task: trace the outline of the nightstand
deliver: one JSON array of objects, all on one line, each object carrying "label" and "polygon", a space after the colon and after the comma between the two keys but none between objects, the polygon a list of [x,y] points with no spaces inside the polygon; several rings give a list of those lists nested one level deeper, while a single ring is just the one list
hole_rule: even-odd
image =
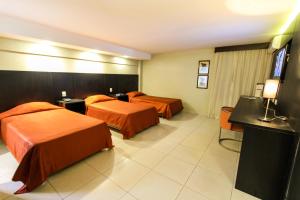
[{"label": "nightstand", "polygon": [[59,106],[63,107],[69,110],[83,114],[85,114],[86,109],[85,102],[83,99],[71,99],[70,101],[66,101],[62,100],[57,101]]},{"label": "nightstand", "polygon": [[117,99],[121,101],[129,102],[127,101],[129,101],[128,96],[127,94],[109,94],[109,96]]}]

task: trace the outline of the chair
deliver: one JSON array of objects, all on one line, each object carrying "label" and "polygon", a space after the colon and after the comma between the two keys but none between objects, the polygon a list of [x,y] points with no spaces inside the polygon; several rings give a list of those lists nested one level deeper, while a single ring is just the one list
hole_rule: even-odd
[{"label": "chair", "polygon": [[238,132],[243,132],[243,127],[239,125],[233,124],[228,122],[230,116],[234,108],[232,107],[223,107],[221,108],[220,119],[220,125],[219,140],[218,140],[220,145],[227,149],[231,151],[237,152],[241,152],[237,150],[226,146],[221,142],[228,140],[231,141],[242,142],[242,141],[237,139],[225,137],[226,138],[222,138],[222,129],[225,129]]}]

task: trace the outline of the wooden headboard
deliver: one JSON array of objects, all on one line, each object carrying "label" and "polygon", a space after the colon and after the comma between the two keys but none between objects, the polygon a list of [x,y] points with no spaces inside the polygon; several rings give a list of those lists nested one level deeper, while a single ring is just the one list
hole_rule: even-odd
[{"label": "wooden headboard", "polygon": [[138,90],[138,75],[108,74],[98,74],[76,73],[43,72],[13,71],[0,71],[0,112],[2,112],[20,104],[33,101],[47,101],[51,103],[56,103],[57,100],[61,99],[61,91],[67,91],[68,97],[75,98],[84,98],[90,95],[97,94],[109,94],[109,88],[113,88],[113,93],[125,92]]}]

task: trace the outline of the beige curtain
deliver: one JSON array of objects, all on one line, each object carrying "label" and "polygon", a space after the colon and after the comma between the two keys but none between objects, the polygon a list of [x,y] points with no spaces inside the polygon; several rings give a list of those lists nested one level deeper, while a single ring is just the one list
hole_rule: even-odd
[{"label": "beige curtain", "polygon": [[216,53],[212,61],[211,68],[215,71],[211,73],[213,82],[211,85],[211,90],[209,98],[209,103],[208,116],[214,118],[219,118],[220,108],[223,106],[230,106],[234,107],[238,100],[241,95],[254,95],[256,83],[263,83],[268,78],[270,74],[272,58],[272,54],[268,53],[266,49],[261,50],[257,50],[237,51]]}]

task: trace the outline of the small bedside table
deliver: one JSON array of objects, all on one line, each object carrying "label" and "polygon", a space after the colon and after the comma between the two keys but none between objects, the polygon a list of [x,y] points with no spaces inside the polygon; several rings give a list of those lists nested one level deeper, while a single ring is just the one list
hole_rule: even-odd
[{"label": "small bedside table", "polygon": [[69,101],[59,100],[57,101],[59,106],[63,107],[69,110],[83,114],[85,114],[86,109],[85,102],[83,99],[72,99]]},{"label": "small bedside table", "polygon": [[127,101],[129,101],[128,96],[127,94],[109,94],[109,96],[117,99],[121,101],[129,102]]}]

